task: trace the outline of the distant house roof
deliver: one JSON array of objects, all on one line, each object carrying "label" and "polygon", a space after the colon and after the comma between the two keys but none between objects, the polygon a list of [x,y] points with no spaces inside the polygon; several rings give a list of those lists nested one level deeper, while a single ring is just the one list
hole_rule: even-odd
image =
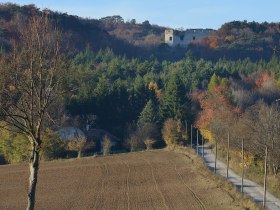
[{"label": "distant house roof", "polygon": [[114,142],[118,142],[121,140],[118,138],[106,131],[101,129],[90,129],[87,133],[88,141],[92,141],[101,142],[106,135]]},{"label": "distant house roof", "polygon": [[63,139],[66,140],[74,140],[78,137],[86,137],[85,133],[81,130],[79,128],[71,127],[67,127],[60,129],[58,132],[58,136]]}]

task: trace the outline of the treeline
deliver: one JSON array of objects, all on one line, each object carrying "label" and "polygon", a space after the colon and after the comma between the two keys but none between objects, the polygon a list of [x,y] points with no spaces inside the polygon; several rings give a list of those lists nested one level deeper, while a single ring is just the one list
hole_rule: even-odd
[{"label": "treeline", "polygon": [[[120,139],[124,148],[128,148],[127,141],[132,137],[138,141],[135,134],[141,134],[147,123],[153,125],[152,131],[158,140],[162,139],[160,132],[168,118],[183,123],[186,119],[189,124],[198,120],[197,116],[208,116],[203,112],[199,112],[205,108],[198,103],[194,94],[217,89],[209,87],[213,82],[219,84],[219,78],[223,78],[221,83],[227,86],[227,90],[220,90],[237,109],[243,112],[250,106],[255,104],[259,99],[263,99],[268,105],[277,99],[280,70],[280,62],[276,56],[268,62],[261,60],[257,62],[253,62],[249,59],[234,61],[230,61],[222,59],[216,62],[208,61],[201,59],[197,60],[188,53],[184,59],[176,62],[165,61],[161,62],[154,58],[149,60],[131,59],[116,55],[109,49],[93,52],[89,47],[74,56],[69,56],[67,67],[67,73],[64,78],[64,88],[72,91],[63,98],[66,114],[77,121],[72,124],[85,131],[88,124],[92,128],[106,130]],[[207,106],[211,106],[212,101],[221,102],[211,95],[210,100],[203,103]],[[218,111],[223,102],[216,104],[217,108],[213,110]],[[158,141],[158,146],[163,145],[162,141]]]},{"label": "treeline", "polygon": [[122,17],[117,15],[115,16],[108,16],[100,19],[100,23],[101,27],[108,31],[112,35],[133,45],[150,49],[156,48],[161,45],[164,41],[164,35],[165,27],[161,27],[156,25],[151,25],[148,20],[141,23],[137,23],[135,19],[124,21]]},{"label": "treeline", "polygon": [[[34,13],[48,13],[57,27],[62,31],[63,35],[67,41],[68,51],[76,53],[88,47],[95,52],[108,47],[117,55],[124,56],[128,58],[136,58],[149,59],[153,57],[160,61],[166,60],[173,61],[177,61],[184,58],[186,49],[178,47],[174,49],[164,44],[164,33],[165,27],[150,24],[148,20],[138,24],[136,19],[128,20],[124,20],[120,15],[109,16],[99,19],[87,19],[65,13],[57,12],[46,9],[41,11],[34,5],[19,6],[15,4],[8,3],[0,4],[0,52],[3,51],[11,50],[13,40],[17,38],[17,27],[23,24],[24,21]],[[280,36],[278,23],[262,23],[242,21],[234,21],[225,24],[213,34],[201,40],[193,41],[188,48],[197,59],[202,58],[215,62],[222,58],[230,60],[236,60],[249,58],[254,61],[263,60],[269,61],[274,56],[279,55],[279,44]]]},{"label": "treeline", "polygon": [[197,60],[188,55],[182,60],[177,62],[159,61],[155,59],[150,60],[130,59],[114,55],[110,49],[94,53],[88,49],[78,54],[70,63],[69,72],[66,80],[69,86],[79,85],[78,91],[67,100],[67,108],[72,115],[96,115],[94,126],[108,130],[118,137],[124,137],[123,130],[128,123],[137,122],[139,116],[149,101],[151,101],[157,113],[154,122],[162,123],[168,118],[176,118],[182,120],[188,119],[191,123],[193,121],[197,110],[191,94],[197,90],[207,90],[210,79],[213,74],[231,81],[233,85],[243,87],[242,92],[245,95],[250,95],[252,99],[243,99],[239,97],[241,90],[237,88],[232,90],[230,94],[235,96],[235,104],[243,110],[248,106],[254,104],[258,99],[263,98],[266,102],[271,103],[277,96],[270,87],[253,94],[256,89],[252,82],[262,75],[273,75],[275,81],[279,81],[280,71],[280,64],[278,58],[274,57],[271,61],[267,62],[262,60],[258,62],[253,62],[248,59],[236,61],[219,60],[215,63],[201,59]]},{"label": "treeline", "polygon": [[87,46],[96,51],[109,47],[117,54],[130,56],[129,57],[145,55],[147,52],[139,47],[133,45],[117,37],[115,37],[109,34],[102,24],[104,22],[99,20],[82,18],[64,13],[53,11],[47,9],[41,10],[33,4],[22,6],[10,3],[0,4],[0,45],[1,51],[7,51],[11,50],[13,40],[17,39],[18,33],[18,26],[23,25],[26,20],[35,14],[39,15],[44,13],[48,14],[52,21],[56,26],[62,32],[68,51],[71,51],[75,53],[82,50]]},{"label": "treeline", "polygon": [[167,62],[161,63],[155,59],[149,61],[136,59],[129,59],[117,56],[109,49],[95,53],[88,49],[78,54],[70,63],[69,72],[66,80],[69,86],[78,86],[78,91],[66,99],[67,103],[67,108],[72,115],[96,115],[94,127],[105,129],[117,136],[121,138],[125,136],[125,128],[130,124],[137,123],[138,118],[148,103],[152,104],[154,114],[153,123],[161,123],[168,117],[176,117],[179,119],[183,119],[187,116],[186,109],[188,98],[187,92],[190,88],[191,82],[183,81],[176,71],[168,71],[171,64]]},{"label": "treeline", "polygon": [[270,60],[273,55],[279,54],[279,44],[280,36],[279,23],[270,23],[266,22],[262,23],[242,21],[235,21],[226,23],[214,34],[207,37],[202,40],[197,41],[193,42],[191,48],[194,54],[209,59],[216,60],[222,57],[235,60],[242,59],[249,57],[251,59],[256,61],[260,59]]},{"label": "treeline", "polygon": [[41,14],[45,13],[49,15],[55,25],[63,34],[64,40],[68,50],[74,54],[88,47],[93,51],[97,51],[108,48],[112,49],[115,54],[128,57],[129,58],[138,57],[144,59],[148,59],[152,56],[156,57],[161,61],[165,59],[172,60],[177,60],[183,57],[186,49],[179,49],[175,51],[163,44],[164,32],[165,28],[155,25],[151,25],[148,20],[138,24],[135,19],[125,22],[119,15],[105,17],[98,20],[83,18],[77,16],[45,9],[42,11],[33,4],[21,6],[10,3],[4,3],[0,5],[0,52],[11,51],[13,41],[17,39],[18,33],[18,26],[24,25],[24,22],[34,14]]}]

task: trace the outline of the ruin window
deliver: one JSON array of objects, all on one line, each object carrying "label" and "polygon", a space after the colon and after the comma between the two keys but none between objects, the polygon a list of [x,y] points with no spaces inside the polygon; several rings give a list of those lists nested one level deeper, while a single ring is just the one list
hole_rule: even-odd
[{"label": "ruin window", "polygon": [[195,38],[197,37],[193,36],[193,40],[197,39]]},{"label": "ruin window", "polygon": [[182,40],[183,42],[184,37],[182,34],[180,37],[181,42]]},{"label": "ruin window", "polygon": [[172,37],[169,37],[169,41],[172,41]]}]

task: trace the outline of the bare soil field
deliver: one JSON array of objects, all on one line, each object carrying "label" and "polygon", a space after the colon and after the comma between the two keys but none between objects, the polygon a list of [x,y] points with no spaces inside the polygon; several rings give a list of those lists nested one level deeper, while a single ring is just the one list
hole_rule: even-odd
[{"label": "bare soil field", "polygon": [[[84,158],[77,160],[70,160],[43,162],[40,167],[36,198],[37,198],[36,209],[57,209],[61,210],[78,209],[106,209],[110,210],[115,209],[173,209],[177,210],[184,209],[224,209],[243,209],[237,199],[229,193],[206,173],[202,171],[206,169],[199,167],[189,155],[162,150],[157,151],[139,152],[133,153],[114,155],[104,157]],[[0,209],[25,209],[26,205],[26,194],[28,174],[27,164],[21,164],[19,165],[12,165],[0,166]]]}]

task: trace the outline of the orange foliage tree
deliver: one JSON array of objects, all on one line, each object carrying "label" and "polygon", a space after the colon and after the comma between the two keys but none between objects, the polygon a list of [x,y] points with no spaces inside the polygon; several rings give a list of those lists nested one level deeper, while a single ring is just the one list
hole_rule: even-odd
[{"label": "orange foliage tree", "polygon": [[213,133],[211,132],[210,125],[214,120],[219,120],[225,123],[230,123],[226,121],[229,121],[236,114],[240,113],[240,110],[232,105],[231,102],[230,92],[225,85],[220,85],[211,91],[207,92],[195,92],[192,96],[195,101],[199,103],[201,110],[198,115],[195,125],[200,131],[204,138],[210,141],[214,141]]},{"label": "orange foliage tree", "polygon": [[257,87],[261,87],[263,83],[267,82],[269,80],[275,81],[276,83],[275,79],[274,74],[267,72],[262,72],[259,77],[260,78],[256,79],[255,84]]}]

